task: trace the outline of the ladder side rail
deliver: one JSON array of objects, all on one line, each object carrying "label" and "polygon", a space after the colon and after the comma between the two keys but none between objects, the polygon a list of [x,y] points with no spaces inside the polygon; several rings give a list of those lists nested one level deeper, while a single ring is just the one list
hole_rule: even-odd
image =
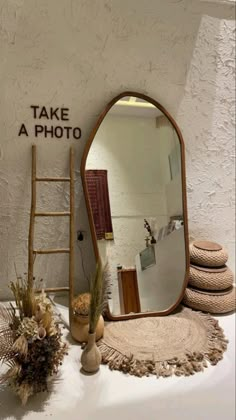
[{"label": "ladder side rail", "polygon": [[73,317],[72,310],[72,303],[74,296],[74,233],[75,225],[74,202],[74,151],[72,146],[71,145],[70,152],[70,217],[69,240],[69,245],[70,249],[69,260],[69,322],[71,326],[72,315]]},{"label": "ladder side rail", "polygon": [[34,254],[33,250],[34,240],[35,215],[36,207],[36,145],[32,145],[32,156],[31,179],[31,201],[30,224],[29,228],[28,245],[28,291],[31,293],[33,289],[33,276]]}]

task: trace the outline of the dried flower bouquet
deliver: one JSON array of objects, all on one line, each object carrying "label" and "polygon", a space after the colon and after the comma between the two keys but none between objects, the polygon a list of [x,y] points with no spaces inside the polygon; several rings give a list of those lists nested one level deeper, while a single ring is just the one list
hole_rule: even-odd
[{"label": "dried flower bouquet", "polygon": [[26,281],[18,278],[16,282],[9,284],[15,298],[15,305],[0,305],[0,362],[4,363],[9,368],[0,378],[0,383],[6,382],[21,399],[23,406],[27,401],[29,396],[48,389],[48,380],[53,374],[57,373],[65,354],[67,354],[67,345],[62,342],[60,328],[53,312],[52,304],[43,291],[39,294],[34,293],[33,289],[28,287]]}]

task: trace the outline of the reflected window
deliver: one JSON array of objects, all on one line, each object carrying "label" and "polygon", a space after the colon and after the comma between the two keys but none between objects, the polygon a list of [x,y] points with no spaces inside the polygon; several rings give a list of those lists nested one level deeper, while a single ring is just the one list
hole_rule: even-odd
[{"label": "reflected window", "polygon": [[107,174],[107,170],[86,170],[85,173],[88,191],[89,198],[93,216],[94,223],[96,234],[98,240],[104,239],[109,240],[113,240],[113,232],[111,214],[110,206],[108,185]]}]

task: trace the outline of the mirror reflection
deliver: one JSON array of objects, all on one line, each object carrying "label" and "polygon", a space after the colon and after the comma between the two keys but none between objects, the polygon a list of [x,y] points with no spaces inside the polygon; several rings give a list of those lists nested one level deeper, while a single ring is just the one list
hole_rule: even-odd
[{"label": "mirror reflection", "polygon": [[143,312],[159,312],[167,310],[179,299],[184,283],[186,270],[182,180],[181,175],[181,152],[180,141],[173,125],[157,107],[141,98],[128,96],[120,99],[112,106],[102,122],[92,142],[86,161],[85,177],[96,234],[98,248],[103,260],[107,259],[112,283],[112,294],[109,310],[113,316]]}]

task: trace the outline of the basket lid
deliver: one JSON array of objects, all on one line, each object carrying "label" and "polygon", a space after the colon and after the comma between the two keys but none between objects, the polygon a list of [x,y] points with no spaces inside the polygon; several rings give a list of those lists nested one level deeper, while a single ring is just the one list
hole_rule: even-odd
[{"label": "basket lid", "polygon": [[188,288],[197,293],[198,293],[210,296],[222,296],[230,294],[234,289],[234,286],[230,286],[230,287],[224,290],[218,291],[219,290],[206,291],[202,289],[199,289],[191,286],[189,287],[188,285]]},{"label": "basket lid", "polygon": [[212,273],[218,273],[227,271],[228,267],[226,265],[216,268],[218,267],[207,267],[201,266],[194,264],[192,264],[191,262],[190,267],[192,267],[200,271]]},{"label": "basket lid", "polygon": [[194,241],[193,244],[196,248],[203,250],[210,251],[218,251],[222,250],[222,246],[217,243],[209,241]]}]

